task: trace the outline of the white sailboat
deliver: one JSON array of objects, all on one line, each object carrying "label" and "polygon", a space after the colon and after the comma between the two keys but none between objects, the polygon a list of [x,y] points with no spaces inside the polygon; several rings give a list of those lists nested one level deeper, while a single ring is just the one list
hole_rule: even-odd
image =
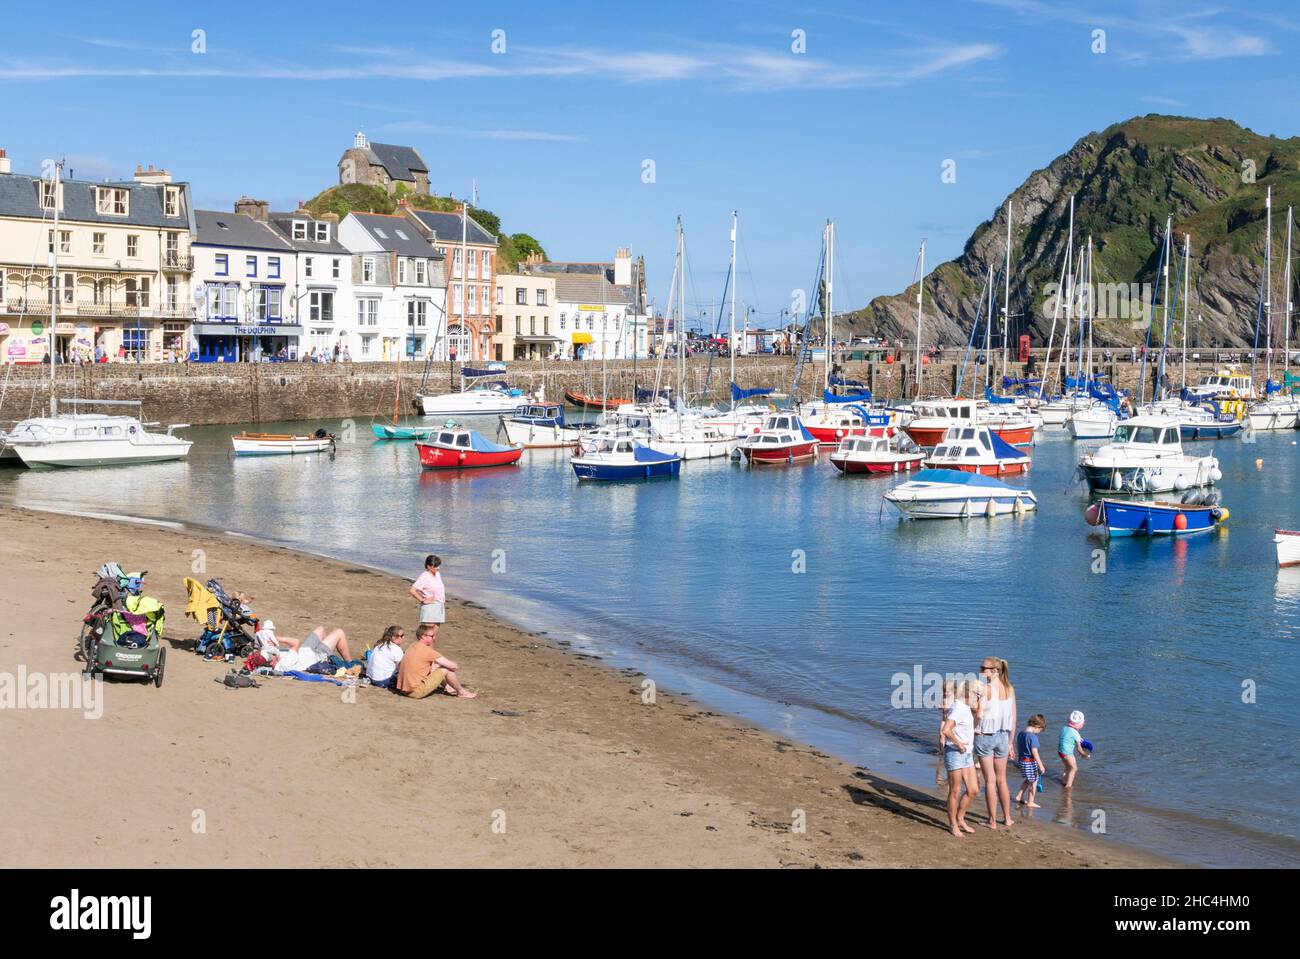
[{"label": "white sailboat", "polygon": [[[1250,427],[1254,430],[1271,431],[1296,429],[1300,424],[1300,401],[1292,395],[1278,395],[1262,400],[1252,405],[1248,414]],[[1292,238],[1293,216],[1292,207],[1287,208],[1286,255],[1284,273],[1284,333],[1283,390],[1288,389],[1292,307]],[[1266,201],[1266,226],[1270,239],[1266,244],[1266,308],[1271,311],[1271,186]],[[1272,324],[1270,316],[1269,323],[1270,332]]]}]

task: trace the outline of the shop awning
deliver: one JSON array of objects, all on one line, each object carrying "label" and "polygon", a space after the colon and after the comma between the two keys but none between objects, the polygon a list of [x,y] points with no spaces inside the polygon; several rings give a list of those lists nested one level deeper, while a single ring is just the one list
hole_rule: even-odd
[{"label": "shop awning", "polygon": [[513,338],[517,341],[529,343],[558,343],[562,341],[557,337],[550,335],[517,335]]},{"label": "shop awning", "polygon": [[572,342],[576,344],[590,344],[595,342],[591,333],[576,332],[572,334]]}]

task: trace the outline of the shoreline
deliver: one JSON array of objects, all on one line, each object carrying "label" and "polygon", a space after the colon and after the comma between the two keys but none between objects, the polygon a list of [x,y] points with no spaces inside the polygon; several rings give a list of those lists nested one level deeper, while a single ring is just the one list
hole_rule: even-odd
[{"label": "shoreline", "polygon": [[[477,700],[406,701],[363,687],[349,705],[328,690],[269,676],[260,689],[231,691],[211,682],[226,671],[178,646],[198,631],[185,616],[181,576],[191,575],[192,550],[204,549],[210,575],[255,594],[254,608],[287,635],[306,632],[321,620],[344,627],[362,649],[387,623],[413,620],[403,578],[284,547],[258,545],[241,536],[49,513],[0,506],[1,551],[16,574],[5,620],[37,627],[0,637],[0,669],[79,670],[70,653],[92,571],[108,557],[150,571],[147,589],[168,607],[169,668],[163,688],[107,683],[104,718],[93,724],[62,711],[14,711],[11,736],[19,770],[44,769],[41,779],[21,783],[20,800],[0,818],[12,853],[7,865],[220,865],[855,866],[1169,866],[1178,864],[1144,851],[1030,820],[958,841],[947,835],[941,798],[697,704],[687,696],[660,691],[653,706],[642,704],[641,676],[501,621],[475,603],[454,599],[439,647],[458,660]],[[127,815],[85,817],[84,782],[111,790],[114,810],[146,802],[155,828],[139,836]],[[121,750],[148,744],[143,760],[116,762]],[[433,840],[437,852],[403,840],[410,831]],[[393,828],[376,835],[363,824],[375,816]],[[314,614],[299,613],[308,590],[318,597]],[[505,813],[506,834],[492,832],[494,811]],[[348,828],[328,820],[331,809],[348,813]],[[206,832],[192,833],[192,819],[202,812]],[[799,809],[807,831],[791,831]]]}]

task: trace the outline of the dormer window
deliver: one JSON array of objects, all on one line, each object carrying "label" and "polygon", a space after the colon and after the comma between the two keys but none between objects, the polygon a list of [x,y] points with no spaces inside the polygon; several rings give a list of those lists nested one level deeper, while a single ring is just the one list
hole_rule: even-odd
[{"label": "dormer window", "polygon": [[373,232],[381,239],[388,239],[387,235],[382,228],[375,227]]},{"label": "dormer window", "polygon": [[328,242],[330,238],[330,223],[318,222],[314,224],[315,230],[315,238],[317,242]]},{"label": "dormer window", "polygon": [[129,190],[124,188],[98,187],[96,193],[96,212],[101,215],[122,216],[129,216]]},{"label": "dormer window", "polygon": [[402,229],[395,229],[395,233],[397,237],[405,241],[409,240],[409,238]]},{"label": "dormer window", "polygon": [[[58,206],[61,210],[62,188],[61,183],[56,193],[55,182],[42,180],[41,183],[41,208],[47,210],[54,210]],[[56,204],[56,195],[59,201]]]},{"label": "dormer window", "polygon": [[180,191],[178,187],[169,186],[165,187],[164,210],[164,215],[168,217],[178,217],[180,214]]},{"label": "dormer window", "polygon": [[301,221],[295,220],[292,227],[294,240],[305,240],[307,237],[307,225],[305,221]]}]

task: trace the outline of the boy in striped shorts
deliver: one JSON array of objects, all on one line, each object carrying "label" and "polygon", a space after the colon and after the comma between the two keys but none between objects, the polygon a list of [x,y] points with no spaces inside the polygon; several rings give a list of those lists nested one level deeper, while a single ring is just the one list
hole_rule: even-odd
[{"label": "boy in striped shorts", "polygon": [[1016,798],[1017,804],[1023,804],[1030,808],[1041,808],[1035,801],[1037,782],[1040,774],[1046,771],[1039,753],[1039,734],[1045,729],[1046,721],[1042,714],[1035,714],[1028,719],[1025,729],[1017,734],[1015,746],[1018,764],[1024,780]]}]

